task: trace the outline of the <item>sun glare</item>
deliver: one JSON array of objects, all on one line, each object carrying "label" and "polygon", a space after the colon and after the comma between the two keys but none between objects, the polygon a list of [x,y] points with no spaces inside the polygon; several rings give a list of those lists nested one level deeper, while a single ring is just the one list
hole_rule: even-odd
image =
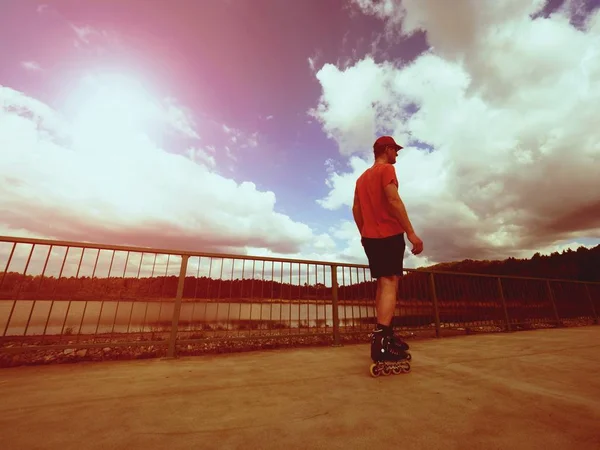
[{"label": "sun glare", "polygon": [[122,142],[144,135],[150,125],[150,120],[158,114],[159,107],[150,94],[141,83],[132,78],[123,75],[113,74],[103,74],[85,77],[71,97],[72,123],[78,142],[95,143]]}]

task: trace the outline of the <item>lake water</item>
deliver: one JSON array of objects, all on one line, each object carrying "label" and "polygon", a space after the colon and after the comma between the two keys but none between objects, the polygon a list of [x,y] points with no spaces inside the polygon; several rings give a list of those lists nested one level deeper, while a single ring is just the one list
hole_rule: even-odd
[{"label": "lake water", "polygon": [[[43,334],[54,335],[65,332],[88,334],[114,332],[116,333],[146,331],[170,326],[174,309],[174,302],[117,301],[72,301],[20,300],[16,302],[8,327],[7,322],[14,303],[12,300],[0,300],[0,336],[4,335],[38,335]],[[279,322],[293,328],[300,327],[333,326],[332,304],[323,303],[218,303],[198,301],[194,302],[186,301],[182,303],[179,323],[180,329],[199,328],[205,323],[226,328],[236,329],[241,321],[264,321],[260,327],[268,328]],[[353,317],[357,326],[362,319],[375,317],[374,301],[366,305],[339,305],[339,317],[341,325],[352,325]]]}]

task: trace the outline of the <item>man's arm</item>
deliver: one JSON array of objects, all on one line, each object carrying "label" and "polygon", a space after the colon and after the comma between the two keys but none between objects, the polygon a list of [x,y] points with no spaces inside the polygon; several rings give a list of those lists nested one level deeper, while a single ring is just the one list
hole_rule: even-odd
[{"label": "man's arm", "polygon": [[384,189],[385,195],[390,205],[390,209],[392,214],[396,217],[407,234],[407,235],[414,234],[414,230],[408,216],[405,206],[398,193],[398,190],[395,184],[389,182]]},{"label": "man's arm", "polygon": [[354,219],[355,222],[358,228],[358,229],[360,233],[364,224],[364,220],[362,214],[359,198],[355,189],[353,208],[352,206],[352,211]]},{"label": "man's arm", "polygon": [[415,233],[407,213],[405,206],[398,193],[398,183],[396,178],[395,171],[392,166],[387,172],[382,179],[383,187],[385,195],[388,201],[391,213],[399,222],[406,233],[408,239],[413,245],[412,254],[417,255],[423,251],[423,242]]}]

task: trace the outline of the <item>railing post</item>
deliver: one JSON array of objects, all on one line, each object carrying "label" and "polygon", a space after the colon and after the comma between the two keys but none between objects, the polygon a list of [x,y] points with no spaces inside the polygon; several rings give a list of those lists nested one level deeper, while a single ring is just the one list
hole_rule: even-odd
[{"label": "railing post", "polygon": [[501,300],[505,318],[506,323],[507,331],[511,333],[512,329],[509,318],[505,298],[503,293],[503,289],[500,277],[497,277],[497,280],[499,292]]},{"label": "railing post", "polygon": [[557,325],[562,326],[564,326],[563,325],[560,319],[555,301],[552,289],[550,285],[550,282],[547,278],[546,283],[549,297],[552,304]]},{"label": "railing post", "polygon": [[584,285],[588,299],[590,303],[591,308],[594,320],[594,324],[598,325],[599,321],[598,320],[598,314],[595,308],[594,302],[589,291],[589,287],[587,283],[584,284]]},{"label": "railing post", "polygon": [[177,291],[174,308],[169,345],[168,349],[167,358],[175,358],[175,348],[178,329],[178,324],[180,315],[183,292],[189,256],[187,255],[183,255],[180,270]]},{"label": "railing post", "polygon": [[430,273],[430,282],[432,293],[432,299],[434,308],[435,322],[435,326],[436,338],[441,338],[441,331],[439,314],[439,310],[435,284],[434,275],[431,271]]},{"label": "railing post", "polygon": [[341,346],[340,340],[339,323],[338,298],[337,266],[338,265],[332,264],[331,267],[332,296],[332,306],[333,328],[333,342],[332,346],[338,347]]}]

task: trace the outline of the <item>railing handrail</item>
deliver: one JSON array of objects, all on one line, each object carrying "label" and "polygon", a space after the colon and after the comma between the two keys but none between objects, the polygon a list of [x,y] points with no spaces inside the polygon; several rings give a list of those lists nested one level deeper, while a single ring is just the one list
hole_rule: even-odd
[{"label": "railing handrail", "polygon": [[[90,249],[122,251],[170,255],[227,259],[305,264],[324,266],[331,266],[368,269],[369,265],[351,263],[272,257],[191,251],[135,246],[128,246],[88,242],[68,241],[33,238],[6,236],[0,235],[0,242],[43,245],[63,247],[88,248]],[[489,278],[515,279],[560,282],[600,285],[600,282],[565,279],[533,277],[522,276],[443,271],[424,268],[404,268],[408,272],[430,273],[442,275],[469,276]]]},{"label": "railing handrail", "polygon": [[27,244],[50,245],[64,247],[72,247],[96,249],[126,251],[135,252],[182,256],[196,256],[229,259],[239,259],[276,262],[310,264],[326,266],[334,265],[347,267],[368,268],[368,265],[354,264],[336,262],[273,257],[218,253],[191,251],[135,246],[129,246],[84,242],[15,237],[0,235],[0,242],[21,243]]}]

